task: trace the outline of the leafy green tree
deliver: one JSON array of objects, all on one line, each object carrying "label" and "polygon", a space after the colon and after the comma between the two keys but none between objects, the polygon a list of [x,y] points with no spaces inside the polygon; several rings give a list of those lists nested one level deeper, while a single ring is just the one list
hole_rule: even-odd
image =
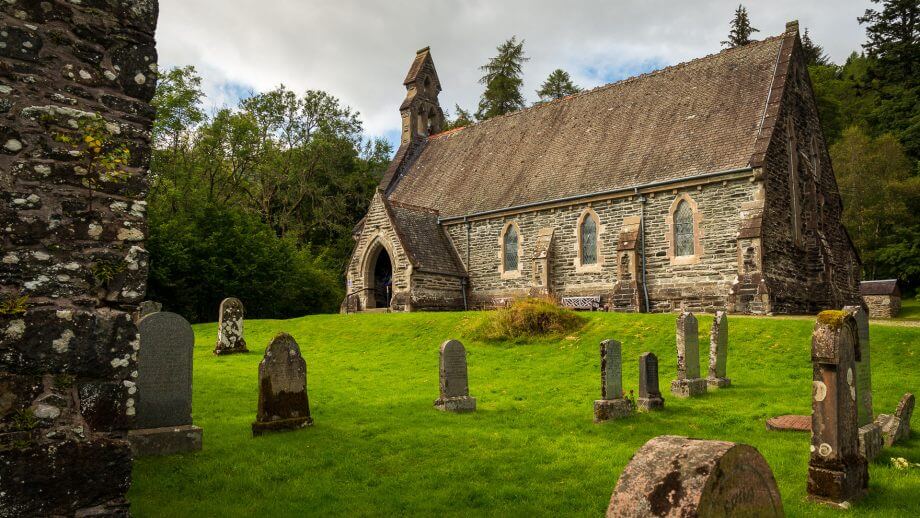
[{"label": "leafy green tree", "polygon": [[802,49],[805,56],[806,63],[810,66],[825,66],[830,64],[827,56],[824,52],[823,47],[813,42],[809,34],[809,30],[806,28],[801,38],[802,44]]},{"label": "leafy green tree", "polygon": [[752,34],[760,31],[751,26],[747,9],[740,3],[730,24],[731,28],[727,40],[721,42],[723,45],[731,48],[741,46],[750,43]]},{"label": "leafy green tree", "polygon": [[200,106],[204,95],[201,89],[201,79],[196,70],[193,66],[171,68],[159,76],[156,91],[151,103],[156,111],[152,132],[154,143],[159,147],[167,147],[177,148],[183,138],[188,137],[193,129],[205,119],[205,115]]},{"label": "leafy green tree", "polygon": [[517,42],[516,35],[497,47],[498,55],[490,59],[488,63],[480,68],[484,73],[480,81],[486,88],[481,97],[476,115],[479,120],[483,120],[515,111],[525,107],[525,100],[521,90],[523,84],[522,75],[523,64],[530,59],[524,56],[524,40]]},{"label": "leafy green tree", "polygon": [[550,74],[536,93],[543,102],[559,99],[582,91],[582,89],[573,83],[568,73],[561,69],[557,69],[550,73]]}]

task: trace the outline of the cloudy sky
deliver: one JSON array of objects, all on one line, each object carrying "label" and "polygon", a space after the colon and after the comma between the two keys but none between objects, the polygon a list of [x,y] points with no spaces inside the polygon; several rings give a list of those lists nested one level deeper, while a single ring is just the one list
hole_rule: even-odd
[{"label": "cloudy sky", "polygon": [[[398,142],[398,107],[405,94],[402,80],[417,49],[429,45],[442,83],[441,106],[453,114],[455,104],[474,110],[482,90],[479,67],[495,54],[495,47],[513,34],[525,40],[525,53],[532,59],[524,66],[525,92],[529,101],[537,99],[534,92],[553,68],[565,68],[581,87],[592,87],[718,51],[738,0],[719,1],[527,0],[384,0],[161,0],[157,37],[161,67],[193,64],[203,76],[208,108],[235,105],[239,98],[283,84],[293,90],[321,89],[332,93],[361,114],[367,134]],[[780,34],[788,20],[796,19],[837,63],[864,42],[864,32],[855,19],[871,5],[868,0],[749,0],[746,4],[759,37]]]}]

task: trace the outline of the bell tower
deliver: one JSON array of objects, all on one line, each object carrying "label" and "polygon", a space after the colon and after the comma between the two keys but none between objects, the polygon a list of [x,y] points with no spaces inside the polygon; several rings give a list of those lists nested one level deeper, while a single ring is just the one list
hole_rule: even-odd
[{"label": "bell tower", "polygon": [[441,87],[430,53],[430,48],[426,47],[417,51],[415,58],[404,81],[407,92],[406,97],[400,107],[402,130],[401,145],[406,145],[423,139],[442,130],[445,123],[443,112],[439,105],[438,98]]}]

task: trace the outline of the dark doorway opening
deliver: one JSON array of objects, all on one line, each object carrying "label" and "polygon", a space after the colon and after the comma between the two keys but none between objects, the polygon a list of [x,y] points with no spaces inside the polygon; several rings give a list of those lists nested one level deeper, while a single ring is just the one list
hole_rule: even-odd
[{"label": "dark doorway opening", "polygon": [[392,296],[392,265],[390,257],[385,249],[381,248],[376,259],[374,269],[374,300],[376,308],[389,308]]}]

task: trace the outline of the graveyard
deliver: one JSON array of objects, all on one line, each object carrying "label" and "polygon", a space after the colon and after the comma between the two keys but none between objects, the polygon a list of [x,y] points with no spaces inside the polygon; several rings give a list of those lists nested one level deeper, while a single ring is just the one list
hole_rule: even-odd
[{"label": "graveyard", "polygon": [[[673,314],[586,313],[587,325],[572,334],[513,344],[472,340],[472,331],[487,312],[307,316],[290,320],[246,320],[244,334],[249,353],[214,355],[218,324],[195,324],[192,422],[203,430],[203,448],[198,452],[136,459],[129,496],[135,516],[330,515],[600,515],[607,509],[612,489],[631,458],[649,439],[666,434],[734,442],[756,447],[774,473],[786,516],[835,516],[841,511],[806,500],[810,433],[766,430],[765,420],[782,414],[812,414],[811,339],[815,318],[750,317],[731,315],[726,375],[731,384],[685,400],[674,396],[668,388],[677,373]],[[290,333],[305,359],[311,426],[253,437],[253,423],[259,404],[259,365],[266,347],[279,332]],[[892,413],[902,395],[920,384],[920,327],[871,322],[874,413]],[[920,462],[917,435],[884,450],[869,466],[869,493],[847,512],[853,516],[919,515],[920,467],[897,468],[895,457]],[[657,354],[664,408],[595,424],[591,405],[601,396],[599,343],[610,338],[621,343],[623,397],[638,397],[640,353]],[[475,397],[475,413],[440,412],[432,405],[439,394],[439,347],[448,337],[461,340],[467,351],[469,396]],[[699,315],[700,374],[706,376],[711,315]]]}]

